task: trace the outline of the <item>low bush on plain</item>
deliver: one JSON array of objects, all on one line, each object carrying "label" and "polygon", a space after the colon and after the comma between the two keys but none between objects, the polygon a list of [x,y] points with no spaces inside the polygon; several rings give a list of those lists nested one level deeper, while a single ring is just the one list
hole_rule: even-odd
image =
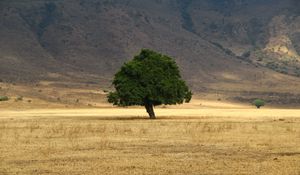
[{"label": "low bush on plain", "polygon": [[0,101],[8,101],[10,99],[6,96],[0,96]]},{"label": "low bush on plain", "polygon": [[253,105],[254,105],[259,109],[263,106],[265,105],[265,101],[261,99],[257,99],[253,101]]}]

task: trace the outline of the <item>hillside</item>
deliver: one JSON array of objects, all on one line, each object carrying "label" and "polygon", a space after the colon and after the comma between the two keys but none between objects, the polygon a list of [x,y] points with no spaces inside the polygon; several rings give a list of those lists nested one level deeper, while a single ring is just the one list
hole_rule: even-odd
[{"label": "hillside", "polygon": [[211,1],[189,1],[189,7],[186,13],[190,15],[191,23],[186,28],[192,32],[211,42],[217,46],[223,49],[228,53],[239,57],[245,60],[253,63],[257,65],[261,65],[281,73],[300,76],[299,49],[300,42],[299,37],[300,36],[299,29],[300,20],[299,15],[299,1],[293,0],[280,1],[276,0],[265,0],[261,1],[255,0],[242,0],[236,1],[232,0],[228,1],[222,1],[215,0]]},{"label": "hillside", "polygon": [[102,87],[109,87],[110,81],[113,75],[120,66],[134,55],[142,48],[150,48],[172,56],[176,59],[185,78],[195,92],[225,93],[234,96],[239,96],[235,93],[249,94],[272,93],[281,97],[288,96],[293,97],[299,93],[300,86],[299,79],[295,76],[290,76],[285,74],[297,75],[300,45],[299,21],[298,12],[295,5],[296,1],[263,0],[265,1],[251,0],[228,1],[208,0],[199,1],[195,0],[182,1],[164,0],[51,0],[1,0],[0,5],[0,74],[1,80],[7,83],[22,83],[29,84],[36,83],[42,80],[60,82],[95,83]]}]

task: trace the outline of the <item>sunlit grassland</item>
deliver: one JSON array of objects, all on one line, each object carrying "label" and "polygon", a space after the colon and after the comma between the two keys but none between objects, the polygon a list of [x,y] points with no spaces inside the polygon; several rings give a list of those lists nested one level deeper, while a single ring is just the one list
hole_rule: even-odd
[{"label": "sunlit grassland", "polygon": [[251,119],[246,119],[219,117],[217,112],[214,117],[192,117],[187,116],[175,117],[162,117],[156,121],[135,117],[70,117],[66,118],[54,117],[44,117],[34,116],[25,118],[19,117],[0,118],[0,174],[107,174],[296,174],[300,174],[300,118],[294,117],[278,118],[274,117]]}]

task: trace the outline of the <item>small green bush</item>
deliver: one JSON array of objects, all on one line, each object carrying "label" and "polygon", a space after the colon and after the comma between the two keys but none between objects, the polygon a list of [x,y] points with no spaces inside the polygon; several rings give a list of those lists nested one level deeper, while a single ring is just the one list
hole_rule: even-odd
[{"label": "small green bush", "polygon": [[259,109],[263,106],[265,105],[265,101],[260,99],[257,99],[253,101],[253,105],[254,105]]},{"label": "small green bush", "polygon": [[8,101],[10,99],[6,96],[0,96],[0,101]]}]

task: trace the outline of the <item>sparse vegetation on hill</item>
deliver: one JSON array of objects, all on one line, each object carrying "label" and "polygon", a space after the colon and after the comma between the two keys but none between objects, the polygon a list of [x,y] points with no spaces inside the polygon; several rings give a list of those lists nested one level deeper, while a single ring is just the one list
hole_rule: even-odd
[{"label": "sparse vegetation on hill", "polygon": [[[266,97],[269,92],[282,93],[293,93],[291,98],[298,99],[293,94],[299,94],[300,84],[298,77],[291,77],[280,73],[291,74],[300,76],[299,65],[292,56],[284,55],[280,57],[281,62],[270,53],[280,50],[295,54],[300,51],[300,36],[298,31],[300,22],[299,14],[292,10],[294,7],[286,1],[260,1],[254,0],[244,1],[220,1],[204,0],[200,1],[194,0],[183,1],[163,0],[138,0],[124,1],[120,0],[108,1],[95,0],[85,1],[70,1],[66,0],[54,1],[45,0],[31,1],[20,1],[2,0],[0,7],[0,39],[0,74],[1,80],[2,94],[6,94],[7,87],[2,84],[9,83],[26,83],[29,87],[41,80],[60,82],[65,81],[79,83],[86,83],[88,87],[93,82],[97,82],[97,87],[108,87],[114,74],[131,55],[139,51],[141,47],[149,48],[168,54],[175,58],[181,69],[182,75],[195,93],[221,91],[226,95],[234,93],[231,97],[237,97],[243,92],[259,93],[264,92],[264,94],[254,95],[244,100],[248,103],[258,96],[268,100],[273,97]],[[43,87],[34,89],[40,96],[45,95],[45,99],[50,100],[46,96]],[[272,101],[287,104],[289,99],[281,97]],[[24,94],[20,89],[16,89],[13,95]],[[24,101],[30,99],[35,100],[30,92]],[[75,97],[72,102],[79,98],[81,103],[88,104],[79,97]],[[261,57],[257,56],[256,51],[265,53]],[[276,36],[283,33],[283,38]],[[268,49],[264,50],[268,44]]]},{"label": "sparse vegetation on hill", "polygon": [[[7,82],[15,81],[32,82],[43,79],[60,80],[64,77],[81,81],[83,76],[87,83],[92,81],[86,77],[102,77],[109,83],[115,71],[119,69],[129,56],[135,53],[142,47],[150,48],[173,56],[182,69],[183,76],[195,91],[200,90],[211,85],[225,89],[215,83],[223,84],[228,82],[228,77],[234,74],[234,78],[229,78],[231,83],[239,82],[231,86],[239,87],[240,81],[244,84],[254,79],[262,86],[266,86],[270,82],[279,84],[286,78],[275,75],[277,79],[273,77],[274,71],[265,71],[265,77],[256,76],[256,73],[261,71],[261,67],[254,67],[249,60],[255,60],[254,50],[263,50],[269,40],[269,30],[276,29],[276,33],[287,32],[285,42],[290,46],[295,45],[293,50],[299,50],[299,36],[296,32],[298,19],[293,17],[292,24],[288,25],[290,30],[277,29],[275,24],[281,25],[289,19],[289,13],[278,22],[276,17],[281,16],[281,9],[291,8],[289,3],[282,1],[274,0],[279,3],[262,2],[254,0],[246,1],[226,1],[226,2],[206,0],[200,1],[193,0],[183,1],[175,1],[169,0],[159,1],[133,0],[129,2],[120,0],[110,1],[93,0],[89,1],[70,1],[66,0],[54,1],[43,0],[35,1],[12,1],[6,0],[1,2],[0,18],[2,23],[0,30],[0,65],[1,73]],[[278,71],[290,74],[299,75],[299,70],[290,70],[290,64],[279,67]],[[276,44],[270,44],[271,51]],[[263,9],[272,6],[269,11]],[[292,45],[287,42],[291,38]],[[287,70],[281,68],[287,66]],[[249,83],[242,88],[248,87]],[[275,25],[269,26],[271,22]],[[259,64],[266,67],[266,64]],[[223,74],[230,75],[224,77]]]}]

